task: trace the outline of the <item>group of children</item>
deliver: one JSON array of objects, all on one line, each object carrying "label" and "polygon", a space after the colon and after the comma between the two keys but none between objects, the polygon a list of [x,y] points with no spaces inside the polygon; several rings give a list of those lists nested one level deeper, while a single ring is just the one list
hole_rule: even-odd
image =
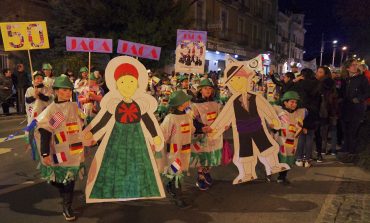
[{"label": "group of children", "polygon": [[[132,58],[125,57],[118,63],[120,56],[108,64],[105,80],[110,91],[104,98],[94,74],[88,75],[88,69],[80,68],[81,78],[73,84],[66,75],[62,75],[53,79],[44,72],[34,72],[33,77],[33,86],[28,89],[26,95],[26,104],[30,107],[29,124],[36,123],[33,133],[37,143],[37,151],[41,164],[41,175],[59,189],[63,202],[63,214],[68,221],[77,219],[71,208],[73,197],[74,182],[84,169],[84,146],[90,146],[101,140],[95,157],[90,167],[86,190],[87,202],[97,202],[165,197],[159,174],[160,173],[165,184],[166,191],[180,208],[189,207],[182,194],[182,180],[191,167],[198,169],[195,184],[200,190],[207,190],[214,184],[210,172],[213,167],[221,165],[224,140],[222,136],[214,137],[214,130],[211,126],[221,112],[223,103],[218,100],[217,87],[210,78],[196,79],[190,90],[187,76],[179,77],[179,89],[173,90],[166,81],[162,82],[159,108],[166,107],[159,125],[153,114],[155,106],[154,98],[147,93],[148,76],[144,66]],[[282,125],[280,129],[271,133],[280,145],[279,158],[281,163],[293,164],[298,135],[302,133],[302,124],[306,111],[298,108],[299,98],[297,92],[286,92],[281,100],[281,106],[274,107]],[[287,183],[287,170],[279,173],[278,182]],[[78,106],[72,99],[74,92],[77,93]],[[164,150],[157,149],[164,143]],[[51,67],[44,66],[44,71]],[[147,137],[151,138],[148,143]]]}]

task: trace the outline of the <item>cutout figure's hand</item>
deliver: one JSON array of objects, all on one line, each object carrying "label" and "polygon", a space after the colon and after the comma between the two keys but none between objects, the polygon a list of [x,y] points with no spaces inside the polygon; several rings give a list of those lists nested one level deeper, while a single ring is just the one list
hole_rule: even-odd
[{"label": "cutout figure's hand", "polygon": [[153,139],[153,141],[155,145],[156,146],[160,146],[160,145],[162,142],[161,138],[159,136],[155,136]]},{"label": "cutout figure's hand", "polygon": [[44,157],[43,158],[43,163],[47,166],[51,166],[51,160],[50,156],[46,156]]}]

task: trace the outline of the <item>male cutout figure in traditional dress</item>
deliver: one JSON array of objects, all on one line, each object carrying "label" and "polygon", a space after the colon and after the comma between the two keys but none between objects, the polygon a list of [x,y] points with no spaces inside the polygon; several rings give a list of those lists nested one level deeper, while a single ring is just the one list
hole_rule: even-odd
[{"label": "male cutout figure in traditional dress", "polygon": [[255,170],[258,158],[265,167],[267,176],[289,169],[288,164],[279,163],[278,156],[279,146],[269,133],[266,126],[266,122],[275,129],[279,129],[281,124],[273,108],[263,96],[250,91],[252,79],[256,75],[252,67],[256,67],[257,60],[252,60],[249,62],[235,62],[226,67],[225,72],[225,83],[233,94],[230,98],[225,106],[214,122],[210,127],[216,132],[213,137],[216,138],[224,132],[226,126],[231,125],[233,130],[234,148],[234,152],[233,163],[238,167],[239,175],[234,179],[233,184],[237,184],[256,179],[257,177]]},{"label": "male cutout figure in traditional dress", "polygon": [[153,146],[158,151],[163,148],[163,136],[158,123],[153,114],[157,107],[157,102],[153,97],[145,93],[148,81],[147,69],[137,60],[131,57],[125,56],[121,56],[113,59],[108,63],[105,74],[106,81],[107,85],[110,90],[103,98],[101,102],[101,109],[97,115],[85,129],[84,133],[87,145],[89,141],[97,141],[103,137],[102,141],[96,153],[91,165],[86,186],[86,203],[121,201],[150,198],[151,199],[164,197],[164,190],[156,164],[152,150]]}]

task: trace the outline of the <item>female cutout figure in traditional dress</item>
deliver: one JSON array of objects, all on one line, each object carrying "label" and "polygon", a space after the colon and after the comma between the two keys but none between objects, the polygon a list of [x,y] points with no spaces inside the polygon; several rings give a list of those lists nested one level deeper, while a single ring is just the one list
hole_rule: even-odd
[{"label": "female cutout figure in traditional dress", "polygon": [[121,56],[111,60],[107,66],[106,71],[106,82],[110,92],[104,96],[101,102],[101,109],[95,118],[85,130],[85,140],[90,140],[97,141],[104,135],[103,139],[97,151],[90,168],[86,188],[86,203],[101,202],[120,201],[150,198],[164,198],[164,191],[150,145],[154,145],[155,150],[160,150],[163,145],[163,137],[153,113],[156,109],[157,105],[155,99],[151,96],[145,93],[148,80],[146,69],[139,61],[131,57]]}]

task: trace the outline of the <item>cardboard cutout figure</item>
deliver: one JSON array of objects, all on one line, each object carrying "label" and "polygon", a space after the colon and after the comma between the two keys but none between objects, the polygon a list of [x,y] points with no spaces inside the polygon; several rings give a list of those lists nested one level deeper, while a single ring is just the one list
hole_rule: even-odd
[{"label": "cardboard cutout figure", "polygon": [[273,108],[262,95],[251,92],[251,82],[256,73],[254,68],[259,67],[258,60],[253,59],[248,61],[229,63],[225,70],[225,75],[224,79],[226,84],[233,94],[230,98],[221,112],[218,116],[214,123],[210,127],[216,132],[213,137],[216,138],[224,132],[226,126],[232,125],[234,141],[234,152],[233,163],[238,167],[239,175],[234,179],[233,184],[243,183],[257,178],[255,168],[258,158],[265,167],[267,175],[290,169],[288,165],[279,163],[278,156],[279,146],[269,133],[266,126],[266,122],[275,129],[280,129],[280,121]]},{"label": "cardboard cutout figure", "polygon": [[108,64],[105,72],[107,85],[110,90],[103,98],[101,102],[101,109],[97,115],[85,130],[85,143],[91,140],[96,141],[103,137],[102,141],[97,151],[89,171],[86,189],[86,203],[121,201],[150,198],[150,199],[166,197],[164,191],[157,168],[151,146],[152,144],[156,151],[160,151],[163,147],[163,136],[153,112],[154,113],[157,107],[157,102],[153,97],[145,93],[148,81],[147,69],[137,60],[131,57],[125,56],[120,56],[111,60]]}]

